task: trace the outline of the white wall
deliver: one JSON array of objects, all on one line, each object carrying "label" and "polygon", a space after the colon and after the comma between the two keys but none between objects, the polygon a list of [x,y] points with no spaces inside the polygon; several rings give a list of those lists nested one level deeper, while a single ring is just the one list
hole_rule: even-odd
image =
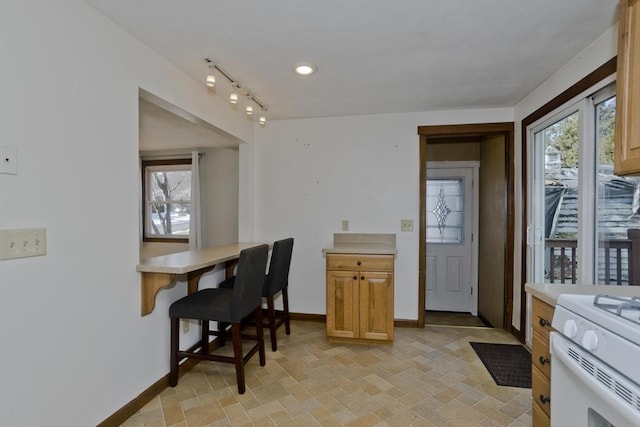
[{"label": "white wall", "polygon": [[[520,330],[520,289],[522,209],[521,151],[520,124],[521,120],[615,55],[617,27],[614,26],[512,109],[493,109],[462,111],[448,111],[276,121],[270,121],[267,127],[256,132],[256,142],[240,148],[241,168],[240,236],[252,236],[259,240],[270,241],[291,235],[296,239],[290,277],[290,307],[294,312],[325,314],[324,260],[320,249],[330,243],[334,232],[340,232],[341,219],[350,220],[350,232],[388,232],[397,234],[398,254],[396,262],[395,317],[399,319],[417,319],[419,164],[417,125],[432,125],[515,121],[515,164],[516,222],[513,326]],[[414,219],[414,233],[399,232],[400,218]]]},{"label": "white wall", "polygon": [[82,1],[4,1],[0,2],[0,146],[16,146],[18,155],[18,175],[0,175],[0,228],[47,227],[48,253],[45,257],[0,261],[0,382],[2,389],[0,403],[1,424],[11,426],[89,426],[101,422],[168,372],[168,304],[186,293],[184,284],[159,292],[154,313],[141,318],[139,274],[135,270],[138,259],[138,87],[142,88],[250,143],[254,130],[242,115],[232,112],[225,101],[208,94],[204,84],[185,75]]},{"label": "white wall", "polygon": [[201,168],[201,201],[203,214],[201,219],[203,231],[203,246],[212,246],[238,242],[238,202],[239,186],[238,182],[239,172],[239,150],[228,148],[207,149],[200,162]]},{"label": "white wall", "polygon": [[[417,127],[421,125],[478,123],[512,121],[512,109],[487,109],[483,110],[451,111],[275,121],[256,133],[255,152],[255,236],[258,240],[269,241],[291,236],[295,239],[289,290],[291,310],[295,312],[325,314],[325,260],[320,250],[332,242],[333,233],[341,231],[341,219],[350,220],[350,232],[396,233],[398,250],[395,281],[395,318],[417,320],[418,312],[419,144]],[[414,219],[414,232],[400,232],[400,219]]]}]

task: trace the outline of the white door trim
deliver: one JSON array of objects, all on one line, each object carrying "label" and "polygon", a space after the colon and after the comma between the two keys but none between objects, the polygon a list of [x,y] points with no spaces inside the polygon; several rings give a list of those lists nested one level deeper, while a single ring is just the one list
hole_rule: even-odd
[{"label": "white door trim", "polygon": [[472,199],[473,214],[472,225],[472,238],[471,285],[473,290],[472,307],[472,315],[477,316],[478,312],[478,243],[479,213],[479,173],[480,161],[426,161],[426,170],[433,169],[471,168],[473,172]]}]

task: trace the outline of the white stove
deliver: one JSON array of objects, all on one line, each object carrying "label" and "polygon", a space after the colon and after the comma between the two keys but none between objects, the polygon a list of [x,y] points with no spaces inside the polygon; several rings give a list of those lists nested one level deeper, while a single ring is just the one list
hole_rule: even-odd
[{"label": "white stove", "polygon": [[637,297],[626,297],[562,294],[558,297],[552,324],[556,332],[551,333],[551,383],[552,391],[551,422],[553,426],[640,427],[640,287]]}]

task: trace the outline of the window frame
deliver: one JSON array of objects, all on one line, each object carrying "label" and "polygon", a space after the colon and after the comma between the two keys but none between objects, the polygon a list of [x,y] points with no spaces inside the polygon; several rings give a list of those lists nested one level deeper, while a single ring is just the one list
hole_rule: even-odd
[{"label": "window frame", "polygon": [[[150,201],[148,199],[148,185],[147,181],[148,173],[148,168],[162,166],[176,167],[176,170],[187,170],[191,171],[192,158],[177,158],[178,159],[141,160],[142,190],[141,205],[142,203],[142,236],[143,242],[181,243],[189,243],[189,237],[170,237],[167,235],[158,236],[149,234],[147,225],[148,215],[148,211],[147,207]],[[190,197],[189,204],[191,207],[193,200],[192,195]]]}]

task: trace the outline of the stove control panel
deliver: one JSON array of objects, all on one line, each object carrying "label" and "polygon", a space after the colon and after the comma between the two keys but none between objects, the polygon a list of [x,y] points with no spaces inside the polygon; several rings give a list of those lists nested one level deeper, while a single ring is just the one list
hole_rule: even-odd
[{"label": "stove control panel", "polygon": [[640,347],[617,334],[587,319],[560,305],[556,305],[552,322],[552,327],[576,345],[579,346],[610,366],[627,375],[634,381],[640,384],[640,371],[636,364],[640,357]]}]

